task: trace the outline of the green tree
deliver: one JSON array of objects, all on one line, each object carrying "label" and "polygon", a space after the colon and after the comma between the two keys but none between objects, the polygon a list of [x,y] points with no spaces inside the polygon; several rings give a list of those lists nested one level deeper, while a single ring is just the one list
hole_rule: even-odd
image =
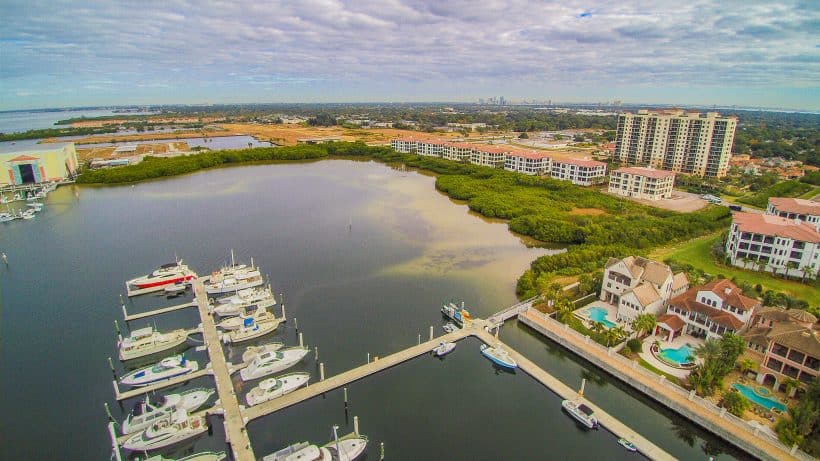
[{"label": "green tree", "polygon": [[725,408],[731,413],[737,416],[741,417],[746,410],[750,408],[750,402],[737,391],[724,392],[720,405]]},{"label": "green tree", "polygon": [[517,137],[520,139],[529,139],[529,137],[526,131],[524,131]]},{"label": "green tree", "polygon": [[554,307],[556,311],[556,318],[559,322],[564,323],[570,322],[574,315],[574,305],[568,300],[561,298],[554,301]]},{"label": "green tree", "polygon": [[747,373],[751,371],[755,371],[758,367],[757,362],[750,358],[745,358],[737,361],[738,368],[741,374],[745,375]]},{"label": "green tree", "polygon": [[787,377],[781,382],[781,386],[784,388],[784,392],[788,397],[793,390],[799,388],[800,382],[795,379]]},{"label": "green tree", "polygon": [[655,329],[657,323],[657,319],[653,314],[649,313],[645,313],[637,316],[631,325],[633,329],[638,332],[639,336],[641,336],[645,333],[649,333]]}]

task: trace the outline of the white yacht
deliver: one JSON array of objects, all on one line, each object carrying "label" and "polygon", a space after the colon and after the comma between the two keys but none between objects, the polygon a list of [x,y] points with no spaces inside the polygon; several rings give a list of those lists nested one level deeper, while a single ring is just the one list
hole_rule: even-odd
[{"label": "white yacht", "polygon": [[274,315],[263,308],[259,308],[255,312],[248,316],[242,315],[238,317],[232,317],[224,319],[217,324],[218,327],[224,330],[238,330],[243,326],[248,319],[250,319],[254,322],[259,323],[277,319]]},{"label": "white yacht", "polygon": [[310,377],[310,373],[299,372],[263,380],[246,395],[246,401],[249,406],[252,406],[280,397],[308,384]]},{"label": "white yacht", "polygon": [[276,301],[270,286],[265,287],[255,287],[237,291],[235,294],[217,299],[216,302],[217,306],[221,304],[241,304],[254,305],[265,308],[275,305]]},{"label": "white yacht", "polygon": [[219,294],[233,292],[258,286],[264,284],[264,280],[258,270],[254,270],[246,273],[236,275],[232,277],[217,277],[211,276],[204,286],[208,294]]},{"label": "white yacht", "polygon": [[188,337],[187,331],[183,329],[174,330],[166,333],[162,333],[149,326],[149,327],[133,330],[129,336],[118,342],[119,354],[119,359],[123,361],[145,356],[171,349],[185,342]]},{"label": "white yacht", "polygon": [[321,447],[305,442],[297,443],[282,449],[274,453],[264,457],[262,461],[353,461],[359,457],[363,453],[366,448],[368,440],[364,435],[358,436],[354,435],[337,440],[335,440]]},{"label": "white yacht", "polygon": [[163,287],[167,285],[172,285],[178,282],[184,282],[195,278],[196,274],[192,271],[180,260],[172,263],[164,264],[149,274],[127,281],[126,284],[130,291],[132,286],[133,289],[142,290],[152,288]]},{"label": "white yacht", "polygon": [[132,451],[144,451],[157,449],[169,446],[189,439],[205,432],[208,430],[207,422],[204,416],[190,416],[183,410],[178,410],[168,419],[164,419],[157,422],[145,430],[130,437],[123,443],[123,447]]},{"label": "white yacht", "polygon": [[146,459],[145,461],[221,461],[227,458],[226,452],[202,452],[183,457],[184,458],[166,458],[161,455],[156,455]]},{"label": "white yacht", "polygon": [[251,361],[249,365],[241,370],[240,374],[242,381],[247,381],[255,379],[290,368],[303,359],[311,350],[307,348],[298,346],[271,352],[267,352],[260,354]]},{"label": "white yacht", "polygon": [[597,428],[598,424],[597,418],[594,415],[593,411],[579,400],[576,401],[567,399],[562,401],[562,407],[575,419],[589,429],[593,429]]},{"label": "white yacht", "polygon": [[12,214],[7,212],[2,212],[4,213],[0,213],[0,222],[6,222],[11,221],[18,218],[16,216]]},{"label": "white yacht", "polygon": [[498,345],[492,347],[482,343],[480,350],[483,355],[494,363],[504,368],[513,369],[517,367],[517,362],[511,357],[507,351]]},{"label": "white yacht", "polygon": [[22,212],[21,217],[25,220],[33,219],[35,216],[36,210],[34,209],[27,209],[26,211]]},{"label": "white yacht", "polygon": [[442,357],[447,354],[453,351],[456,347],[456,343],[450,342],[444,343],[446,342],[440,342],[439,346],[435,347],[433,350],[434,355],[438,357]]},{"label": "white yacht", "polygon": [[242,355],[242,362],[246,363],[252,361],[259,355],[266,352],[274,352],[284,347],[284,344],[280,342],[273,342],[254,346],[248,346]]},{"label": "white yacht", "polygon": [[191,373],[199,369],[197,361],[187,360],[184,354],[166,358],[154,365],[143,368],[132,372],[124,376],[120,380],[121,384],[135,387],[148,385],[156,382],[165,380]]},{"label": "white yacht", "polygon": [[121,426],[121,430],[124,435],[130,434],[144,430],[159,420],[170,418],[176,410],[182,409],[189,413],[194,411],[201,407],[216,391],[204,388],[197,388],[179,393],[169,394],[165,396],[161,405],[152,405],[147,398],[124,420]]},{"label": "white yacht", "polygon": [[273,318],[258,322],[251,318],[245,318],[242,326],[238,329],[229,331],[221,336],[224,343],[237,343],[260,337],[275,331],[276,329],[283,320],[279,318]]}]

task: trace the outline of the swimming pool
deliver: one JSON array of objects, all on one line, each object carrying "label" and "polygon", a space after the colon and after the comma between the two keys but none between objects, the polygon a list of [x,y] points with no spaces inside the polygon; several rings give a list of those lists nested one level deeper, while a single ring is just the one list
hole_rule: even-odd
[{"label": "swimming pool", "polygon": [[692,349],[690,345],[687,344],[675,349],[671,348],[661,349],[659,355],[664,359],[670,362],[674,363],[678,365],[681,365],[692,362],[688,358],[693,355]]},{"label": "swimming pool", "polygon": [[608,313],[606,309],[599,307],[592,307],[588,309],[587,308],[586,313],[591,321],[595,321],[604,324],[607,328],[611,328],[617,325],[606,318]]},{"label": "swimming pool", "polygon": [[787,409],[786,405],[774,399],[761,396],[755,392],[753,388],[737,383],[736,383],[731,386],[736,389],[746,398],[756,404],[769,410],[776,409],[785,412]]}]

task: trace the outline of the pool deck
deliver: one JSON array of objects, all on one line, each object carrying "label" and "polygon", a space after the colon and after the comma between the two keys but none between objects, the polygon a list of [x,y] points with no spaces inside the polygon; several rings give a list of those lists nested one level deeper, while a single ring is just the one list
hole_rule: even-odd
[{"label": "pool deck", "polygon": [[702,344],[702,340],[686,335],[681,335],[670,342],[662,340],[659,336],[648,336],[643,342],[642,350],[639,356],[654,367],[664,372],[679,378],[686,378],[689,374],[690,370],[680,369],[670,366],[658,359],[651,353],[650,348],[656,341],[660,341],[660,349],[675,348],[679,348],[686,344],[691,344],[693,349]]},{"label": "pool deck", "polygon": [[600,308],[607,311],[606,320],[613,323],[616,326],[621,326],[627,330],[631,330],[630,326],[616,320],[617,314],[617,307],[599,300],[596,300],[585,306],[574,311],[575,316],[582,320],[586,326],[591,328],[593,323],[595,320],[591,319],[587,311],[592,308]]}]

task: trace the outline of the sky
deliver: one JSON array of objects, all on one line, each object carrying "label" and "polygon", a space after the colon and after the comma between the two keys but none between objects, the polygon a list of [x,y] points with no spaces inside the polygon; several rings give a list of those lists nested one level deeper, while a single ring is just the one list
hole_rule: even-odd
[{"label": "sky", "polygon": [[820,110],[820,3],[813,1],[760,2],[727,0],[586,2],[421,0],[298,0],[290,1],[124,0],[116,1],[2,0],[0,8],[0,110],[101,105],[314,102],[476,101],[490,96],[559,102],[610,102],[697,105],[737,105]]}]

